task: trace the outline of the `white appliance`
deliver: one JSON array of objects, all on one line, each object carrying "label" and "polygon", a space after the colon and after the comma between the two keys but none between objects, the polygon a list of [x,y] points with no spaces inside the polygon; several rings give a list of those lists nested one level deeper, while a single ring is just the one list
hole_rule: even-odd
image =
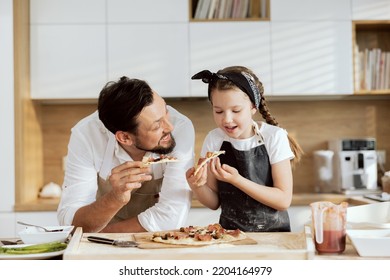
[{"label": "white appliance", "polygon": [[379,192],[377,181],[377,167],[376,140],[373,138],[365,138],[363,139],[342,139],[332,140],[328,142],[328,150],[318,151],[314,151],[314,159],[316,175],[316,187],[317,191],[322,192],[351,193],[362,193]]}]

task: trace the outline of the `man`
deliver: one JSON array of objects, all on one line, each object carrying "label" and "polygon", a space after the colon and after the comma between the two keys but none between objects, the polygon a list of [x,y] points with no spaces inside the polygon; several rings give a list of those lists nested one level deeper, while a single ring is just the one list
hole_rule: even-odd
[{"label": "man", "polygon": [[[100,93],[98,101],[98,110],[85,118],[73,127],[68,148],[67,162],[62,194],[57,213],[60,224],[82,227],[84,232],[131,232],[156,231],[179,228],[185,223],[191,203],[191,194],[184,172],[194,164],[194,148],[195,136],[193,124],[189,119],[171,107],[144,81],[122,77],[119,81],[107,83]],[[168,154],[177,158],[179,162],[162,163],[146,166],[141,162],[144,155],[157,157],[161,154]]]}]

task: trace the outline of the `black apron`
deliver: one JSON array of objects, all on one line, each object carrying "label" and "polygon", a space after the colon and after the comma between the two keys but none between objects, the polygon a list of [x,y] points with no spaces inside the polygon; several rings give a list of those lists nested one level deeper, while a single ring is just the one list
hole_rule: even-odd
[{"label": "black apron", "polygon": [[[218,181],[218,192],[221,209],[221,213],[219,222],[224,228],[231,229],[239,229],[246,232],[291,232],[289,217],[287,211],[278,211],[255,200],[239,189],[229,183]],[[230,142],[224,141],[220,149],[225,151],[225,154],[219,156],[222,164],[227,164],[237,169],[240,175],[252,181],[262,185],[273,187],[273,182],[268,154],[264,144],[251,149],[247,151],[240,151],[235,149]]]}]

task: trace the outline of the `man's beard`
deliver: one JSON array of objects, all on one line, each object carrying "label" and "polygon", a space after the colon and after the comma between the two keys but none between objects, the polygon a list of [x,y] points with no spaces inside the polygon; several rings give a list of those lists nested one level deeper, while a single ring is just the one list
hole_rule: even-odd
[{"label": "man's beard", "polygon": [[[170,146],[166,147],[165,147],[158,145],[155,147],[151,149],[147,149],[143,147],[142,146],[140,139],[137,137],[135,140],[135,146],[137,149],[158,154],[167,154],[172,152],[176,145],[176,143],[174,137],[170,133],[171,142]],[[163,137],[166,136],[165,134]]]}]

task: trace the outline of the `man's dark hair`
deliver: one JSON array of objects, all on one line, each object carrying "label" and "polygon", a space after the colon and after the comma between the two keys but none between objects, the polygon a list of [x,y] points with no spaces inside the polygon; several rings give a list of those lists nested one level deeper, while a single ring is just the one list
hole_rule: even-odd
[{"label": "man's dark hair", "polygon": [[136,120],[143,108],[153,103],[153,95],[151,87],[147,83],[146,81],[135,79],[130,79],[127,77],[123,76],[116,82],[108,82],[100,92],[98,102],[98,111],[100,119],[108,130],[115,134],[118,131],[124,131],[136,134],[138,125],[137,120]]}]

